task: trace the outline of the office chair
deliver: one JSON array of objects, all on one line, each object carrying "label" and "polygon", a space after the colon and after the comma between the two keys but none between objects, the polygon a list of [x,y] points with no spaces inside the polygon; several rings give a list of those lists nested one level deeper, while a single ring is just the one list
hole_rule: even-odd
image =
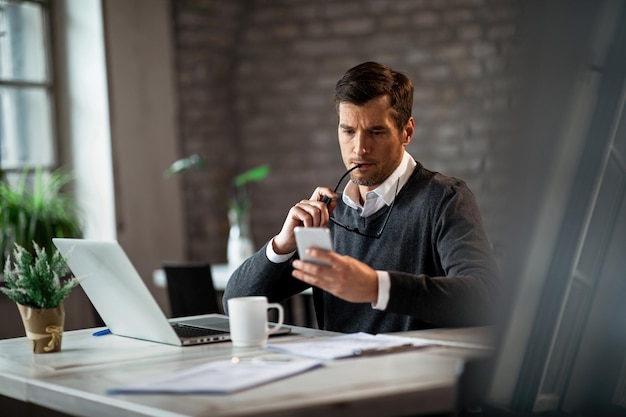
[{"label": "office chair", "polygon": [[206,263],[197,263],[185,262],[177,263],[167,262],[162,265],[165,273],[172,317],[181,317],[213,313],[220,313],[217,296],[213,283],[210,264]]}]

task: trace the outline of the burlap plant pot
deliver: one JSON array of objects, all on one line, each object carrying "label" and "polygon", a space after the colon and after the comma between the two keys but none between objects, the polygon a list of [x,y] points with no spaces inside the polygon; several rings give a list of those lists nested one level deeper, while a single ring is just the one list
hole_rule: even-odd
[{"label": "burlap plant pot", "polygon": [[45,309],[41,309],[33,308],[17,304],[24,326],[26,332],[26,336],[30,339],[34,353],[49,353],[56,352],[61,350],[62,336],[64,325],[65,313],[63,304],[55,308]]}]

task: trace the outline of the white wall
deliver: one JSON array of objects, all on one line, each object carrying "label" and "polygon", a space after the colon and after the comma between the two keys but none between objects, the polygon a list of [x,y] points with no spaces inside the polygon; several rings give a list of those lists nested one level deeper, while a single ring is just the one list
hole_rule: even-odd
[{"label": "white wall", "polygon": [[169,1],[165,0],[62,0],[55,3],[57,33],[62,42],[57,46],[61,53],[59,70],[60,120],[59,129],[63,143],[62,161],[74,168],[77,179],[77,192],[86,217],[86,237],[96,239],[115,239],[119,241],[163,309],[169,313],[164,289],[153,286],[152,273],[165,260],[184,260],[183,229],[178,179],[164,180],[163,170],[178,157],[175,100],[170,33]]},{"label": "white wall", "polygon": [[64,0],[55,3],[56,48],[55,53],[57,89],[58,94],[59,134],[62,145],[61,164],[72,168],[74,172],[76,192],[84,218],[85,236],[94,239],[116,239],[114,207],[113,170],[111,152],[111,141],[109,121],[109,106],[101,5],[99,0]]},{"label": "white wall", "polygon": [[183,227],[179,183],[177,179],[164,179],[163,171],[177,158],[176,101],[171,38],[169,0],[104,0],[103,4],[108,73],[111,131],[115,185],[117,231],[118,239],[165,311],[167,306],[164,290],[155,288],[152,282],[152,272],[167,260],[179,261],[184,259]]}]

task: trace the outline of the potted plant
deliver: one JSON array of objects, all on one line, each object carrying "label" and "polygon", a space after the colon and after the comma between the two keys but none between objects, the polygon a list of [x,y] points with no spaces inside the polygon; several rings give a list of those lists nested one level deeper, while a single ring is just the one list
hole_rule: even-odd
[{"label": "potted plant", "polygon": [[[262,180],[267,177],[270,171],[269,165],[263,164],[239,174],[233,178],[233,195],[229,201],[228,216],[230,227],[227,250],[227,255],[228,261],[231,266],[237,266],[253,253],[254,249],[250,231],[250,216],[251,204],[247,186],[248,183]],[[180,159],[174,162],[165,172],[166,177],[191,169],[203,169],[206,165],[204,160],[199,154],[194,154],[186,158]]]},{"label": "potted plant", "polygon": [[14,243],[13,260],[9,255],[4,266],[5,284],[0,290],[17,304],[25,329],[27,337],[31,340],[32,348],[34,353],[47,353],[59,351],[61,347],[65,315],[63,301],[78,283],[77,279],[69,274],[69,270],[61,254],[55,250],[49,258],[44,249],[33,241],[34,255],[18,244]]},{"label": "potted plant", "polygon": [[254,247],[250,231],[250,217],[251,203],[247,187],[248,182],[258,181],[262,180],[268,175],[270,170],[268,165],[261,165],[242,173],[234,177],[233,181],[235,188],[234,194],[230,201],[228,216],[230,227],[227,251],[228,261],[232,268],[239,265],[254,253]]},{"label": "potted plant", "polygon": [[0,181],[0,265],[4,265],[14,243],[18,243],[33,255],[33,241],[46,250],[46,253],[51,254],[54,248],[52,241],[52,237],[71,237],[78,238],[82,237],[82,226],[77,205],[70,194],[63,189],[73,179],[70,174],[61,169],[46,173],[40,168],[36,168],[31,178],[27,169],[24,170],[18,182],[13,186],[6,180]]}]

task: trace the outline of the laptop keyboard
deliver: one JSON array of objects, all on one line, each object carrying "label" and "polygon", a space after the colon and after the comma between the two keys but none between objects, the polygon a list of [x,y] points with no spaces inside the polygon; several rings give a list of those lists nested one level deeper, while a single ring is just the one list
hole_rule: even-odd
[{"label": "laptop keyboard", "polygon": [[228,333],[222,330],[202,328],[183,324],[179,323],[172,323],[173,328],[179,337],[185,338],[189,338]]}]

